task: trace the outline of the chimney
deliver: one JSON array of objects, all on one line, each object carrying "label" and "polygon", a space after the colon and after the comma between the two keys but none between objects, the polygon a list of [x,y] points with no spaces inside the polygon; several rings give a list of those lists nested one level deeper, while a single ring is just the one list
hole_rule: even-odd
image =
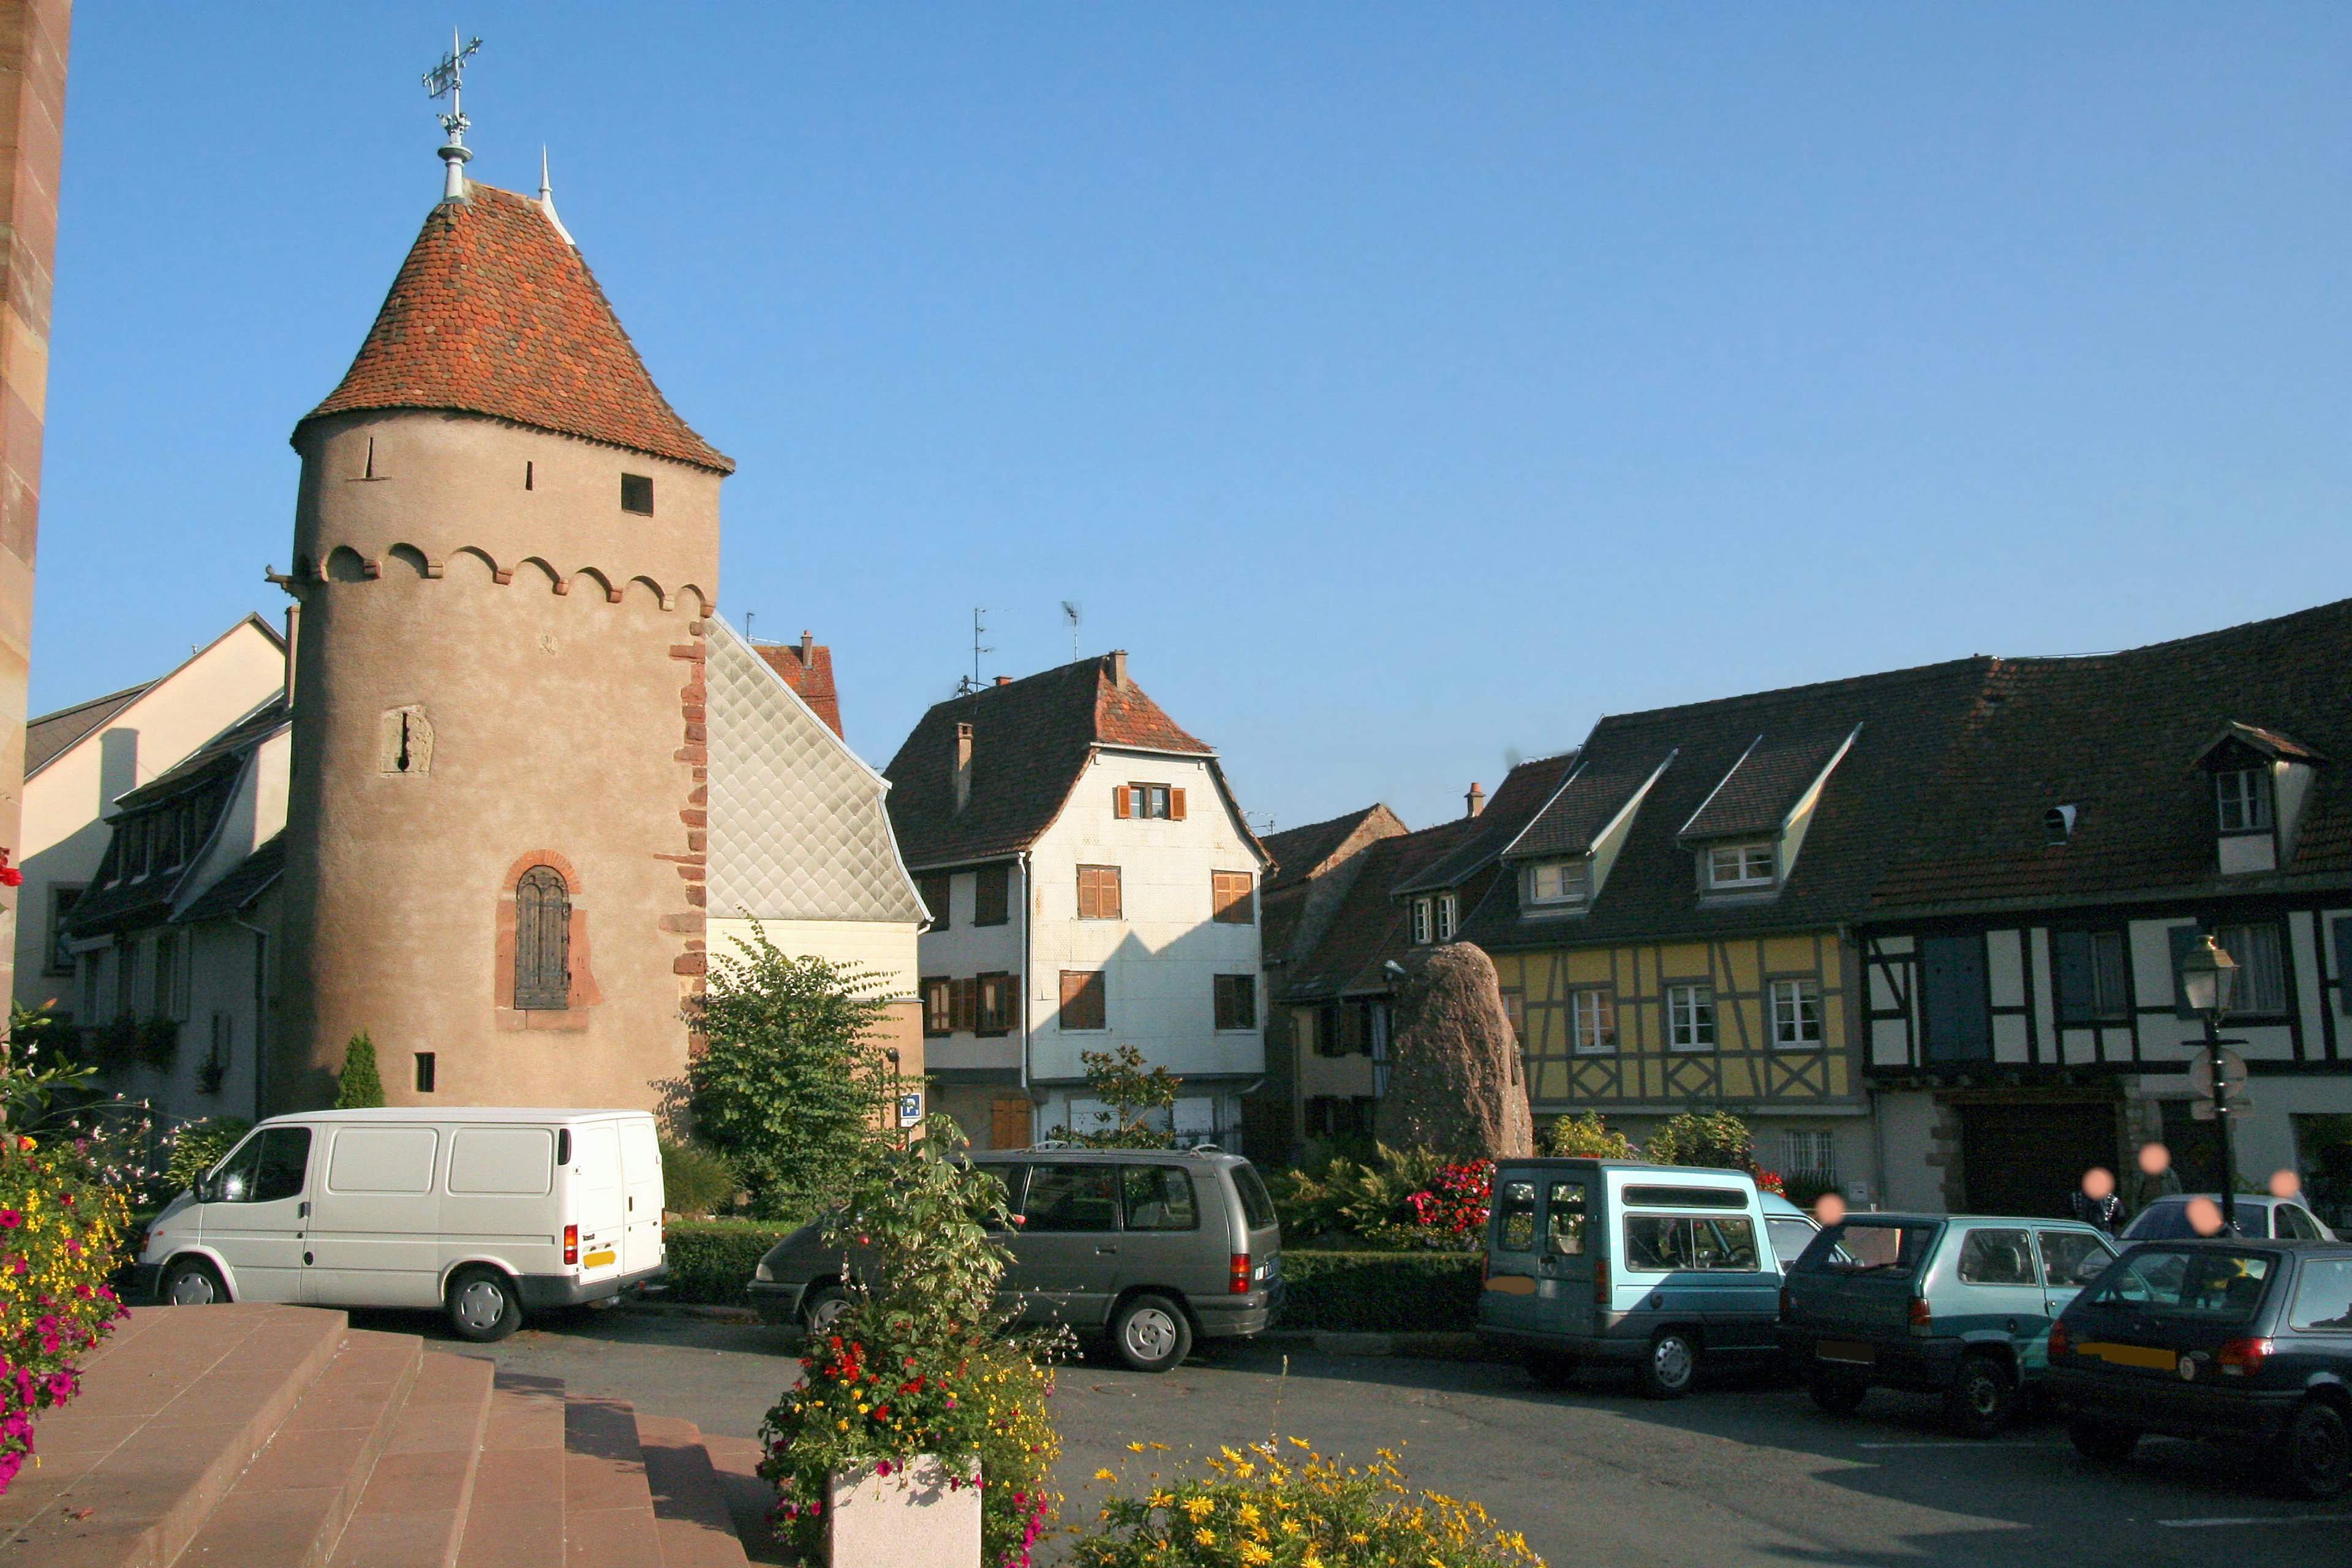
[{"label": "chimney", "polygon": [[1128,688],[1127,650],[1113,650],[1109,655],[1112,683],[1118,689],[1124,690]]},{"label": "chimney", "polygon": [[1473,782],[1465,795],[1466,810],[1465,815],[1467,818],[1475,818],[1481,815],[1486,804],[1486,796],[1480,783]]},{"label": "chimney", "polygon": [[998,687],[1012,685],[1013,678],[1001,674],[993,677],[993,684]]},{"label": "chimney", "polygon": [[800,645],[802,663],[804,670],[812,666],[814,646],[813,634],[805,628]]},{"label": "chimney", "polygon": [[959,722],[956,726],[956,734],[952,783],[955,812],[961,813],[967,805],[970,798],[972,753],[972,725],[969,722]]}]

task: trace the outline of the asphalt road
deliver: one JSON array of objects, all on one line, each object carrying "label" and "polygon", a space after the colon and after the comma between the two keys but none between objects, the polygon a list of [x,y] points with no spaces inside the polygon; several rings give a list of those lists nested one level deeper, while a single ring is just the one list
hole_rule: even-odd
[{"label": "asphalt road", "polygon": [[[1107,1466],[1136,1483],[1196,1452],[1281,1432],[1350,1456],[1395,1447],[1415,1484],[1478,1500],[1555,1564],[1591,1563],[1620,1568],[1749,1568],[1812,1563],[1896,1568],[2338,1568],[2352,1558],[2352,1496],[2324,1506],[2292,1501],[2268,1489],[2259,1468],[2196,1445],[2148,1440],[2128,1470],[2096,1470],[2079,1459],[2054,1422],[2032,1423],[1990,1443],[1952,1438],[1938,1426],[1933,1401],[1879,1392],[1851,1419],[1821,1416],[1801,1391],[1764,1377],[1713,1382],[1683,1402],[1651,1404],[1626,1385],[1591,1373],[1565,1394],[1540,1390],[1511,1365],[1291,1354],[1255,1347],[1216,1349],[1159,1378],[1132,1373],[1100,1357],[1064,1368],[1054,1405],[1064,1440],[1065,1521],[1087,1521],[1105,1488],[1087,1478]],[[795,1368],[782,1331],[617,1310],[523,1331],[487,1351],[514,1370],[562,1377],[574,1392],[628,1399],[645,1411],[690,1419],[709,1432],[749,1436]],[[421,1314],[353,1313],[362,1326],[438,1335],[437,1321]],[[1125,1447],[1133,1439],[1170,1443],[1174,1452],[1139,1458]]]}]

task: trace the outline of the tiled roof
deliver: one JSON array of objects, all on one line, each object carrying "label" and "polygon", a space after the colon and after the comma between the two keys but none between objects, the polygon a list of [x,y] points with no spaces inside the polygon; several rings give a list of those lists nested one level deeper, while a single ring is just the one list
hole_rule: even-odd
[{"label": "tiled roof", "polygon": [[752,645],[761,658],[839,737],[844,734],[829,645],[806,644]]},{"label": "tiled roof", "polygon": [[[1583,746],[1579,771],[1509,852],[1514,861],[1545,854],[1580,854],[1666,757],[1674,757],[1636,813],[1604,886],[1586,914],[1565,919],[1522,919],[1516,877],[1502,876],[1465,921],[1461,935],[1491,950],[1744,933],[1837,923],[1863,912],[1885,868],[1903,850],[1921,809],[1919,796],[1984,693],[1996,661],[1969,659],[1601,720]],[[1762,735],[1805,738],[1772,773],[1801,773],[1813,742],[1843,737],[1859,723],[1863,731],[1829,777],[1786,885],[1769,900],[1700,903],[1693,849],[1678,835]],[[1780,798],[1778,782],[1758,790],[1758,800]]]},{"label": "tiled roof", "polygon": [[280,691],[207,741],[169,770],[119,797],[114,804],[122,810],[133,810],[178,795],[222,768],[225,759],[237,758],[253,744],[290,723],[290,708]]},{"label": "tiled roof", "polygon": [[278,879],[284,868],[285,834],[279,831],[173,917],[173,924],[188,924],[233,917],[247,908]]},{"label": "tiled roof", "polygon": [[1777,832],[1803,795],[1853,732],[1851,727],[1833,727],[1826,731],[1769,733],[1758,737],[1680,832],[1680,837],[1692,840]]},{"label": "tiled roof", "polygon": [[[1932,780],[1915,828],[1874,897],[1880,910],[2218,890],[2255,891],[2352,876],[2352,782],[2342,761],[2316,765],[2294,858],[2278,874],[2218,877],[2212,791],[2197,761],[2231,723],[2324,758],[2352,759],[2352,599],[2288,616],[2128,651],[2069,658],[2000,659],[1988,696]],[[2048,843],[2044,816],[2060,804],[2077,808],[2067,843]]]},{"label": "tiled roof", "polygon": [[26,727],[25,775],[28,777],[110,721],[158,683],[151,681],[32,719]]},{"label": "tiled roof", "polygon": [[1525,762],[1511,769],[1478,818],[1469,819],[1448,853],[1425,864],[1418,872],[1391,890],[1396,894],[1456,889],[1490,864],[1558,791],[1579,760],[1576,752]]},{"label": "tiled roof", "polygon": [[1261,891],[1268,896],[1328,870],[1328,862],[1366,825],[1381,818],[1379,826],[1393,825],[1394,831],[1403,831],[1403,825],[1384,804],[1377,804],[1328,820],[1264,836],[1263,846],[1275,861]]},{"label": "tiled roof", "polygon": [[[1130,678],[1122,689],[1113,679],[1114,656],[1090,658],[938,703],[924,715],[884,771],[890,782],[889,812],[907,864],[917,868],[1010,855],[1032,845],[1053,821],[1098,745],[1213,755],[1212,749],[1176,725]],[[958,723],[972,725],[971,780],[968,805],[957,812],[952,784]]]},{"label": "tiled roof", "polygon": [[593,274],[538,203],[517,193],[470,184],[467,199],[443,201],[429,214],[356,358],[336,389],[301,422],[354,410],[445,409],[480,415],[646,453],[727,474],[735,466],[688,426],[657,390]]}]

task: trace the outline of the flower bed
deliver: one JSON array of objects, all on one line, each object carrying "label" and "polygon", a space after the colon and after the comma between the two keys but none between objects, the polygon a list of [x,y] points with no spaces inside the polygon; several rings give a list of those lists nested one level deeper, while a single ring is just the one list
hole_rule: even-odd
[{"label": "flower bed", "polygon": [[1475,1330],[1476,1304],[1482,1287],[1480,1256],[1454,1253],[1285,1251],[1282,1261],[1286,1294],[1278,1328],[1333,1331],[1461,1332]]},{"label": "flower bed", "polygon": [[128,1222],[128,1203],[121,1189],[96,1181],[69,1146],[51,1152],[31,1139],[0,1131],[0,1493],[5,1493],[33,1447],[34,1414],[65,1403],[79,1388],[78,1358],[97,1345],[125,1310],[105,1281],[114,1266],[117,1244]]}]

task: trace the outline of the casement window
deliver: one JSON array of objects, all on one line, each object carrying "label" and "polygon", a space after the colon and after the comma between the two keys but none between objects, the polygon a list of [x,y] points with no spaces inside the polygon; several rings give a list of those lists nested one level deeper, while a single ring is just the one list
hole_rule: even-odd
[{"label": "casement window", "polygon": [[2052,935],[2057,1009],[2061,1026],[2086,1026],[2105,1022],[2128,1022],[2133,1015],[2126,935],[2121,931],[2053,931]]},{"label": "casement window", "polygon": [[973,1027],[975,1034],[1001,1037],[1018,1027],[1019,990],[1011,973],[995,972],[979,974],[971,983],[975,995]]},{"label": "casement window", "polygon": [[922,875],[919,879],[919,889],[921,899],[932,918],[932,931],[942,931],[950,928],[951,877],[944,872]]},{"label": "casement window", "polygon": [[924,977],[919,983],[924,1012],[924,1032],[927,1037],[943,1037],[953,1032],[951,982],[948,977]]},{"label": "casement window", "polygon": [[1617,1044],[1617,1026],[1612,990],[1604,986],[1572,990],[1569,995],[1572,1048],[1577,1054],[1605,1054],[1615,1050]]},{"label": "casement window", "polygon": [[1584,902],[1590,898],[1590,864],[1581,858],[1569,861],[1538,863],[1529,868],[1528,875],[1528,900],[1532,904],[1569,904]]},{"label": "casement window", "polygon": [[51,974],[72,974],[76,966],[75,958],[68,946],[66,934],[72,912],[84,889],[81,884],[51,886],[46,968]]},{"label": "casement window", "polygon": [[1213,921],[1221,923],[1250,924],[1255,922],[1254,877],[1249,872],[1212,871]]},{"label": "casement window", "polygon": [[1314,1032],[1317,1054],[1334,1058],[1362,1054],[1379,1059],[1385,1058],[1388,1019],[1385,1002],[1374,999],[1325,1003],[1318,1010]]},{"label": "casement window", "polygon": [[2280,930],[2276,924],[2265,921],[2219,925],[2213,932],[2217,944],[2239,964],[2231,1011],[2238,1014],[2273,1015],[2287,1012],[2285,973]]},{"label": "casement window", "polygon": [[1434,941],[1441,943],[1452,942],[1456,930],[1457,901],[1455,895],[1449,892],[1438,896],[1435,900]]},{"label": "casement window", "polygon": [[1184,820],[1186,816],[1185,789],[1162,784],[1129,783],[1114,787],[1114,813],[1118,819]]},{"label": "casement window", "polygon": [[1081,866],[1076,868],[1077,918],[1081,920],[1120,920],[1123,916],[1120,868],[1116,866]]},{"label": "casement window", "polygon": [[1411,939],[1413,945],[1424,945],[1430,943],[1433,920],[1433,900],[1427,898],[1417,898],[1411,901]]},{"label": "casement window", "polygon": [[160,1018],[175,1018],[177,945],[173,934],[167,932],[155,939],[152,968],[152,984],[150,1012],[152,1016]]},{"label": "casement window", "polygon": [[655,514],[653,477],[624,473],[620,480],[622,510],[628,513],[647,516]]},{"label": "casement window", "polygon": [[1010,900],[1010,867],[1003,863],[982,867],[975,875],[973,926],[995,926],[1008,923]]},{"label": "casement window", "polygon": [[2219,830],[2224,834],[2268,830],[2273,825],[2271,781],[2267,769],[2254,768],[2220,772],[2214,775]]},{"label": "casement window", "polygon": [[1801,1176],[1811,1185],[1836,1185],[1836,1166],[1833,1135],[1826,1130],[1784,1131],[1780,1173],[1784,1176]]},{"label": "casement window", "polygon": [[1774,844],[1768,839],[1747,843],[1715,845],[1707,850],[1707,885],[1714,889],[1739,889],[1769,886],[1776,879],[1776,858]]},{"label": "casement window", "polygon": [[1221,1031],[1250,1030],[1256,1028],[1256,976],[1249,974],[1219,974],[1213,976],[1214,1028]]},{"label": "casement window", "polygon": [[1823,1041],[1820,983],[1811,979],[1789,979],[1771,982],[1769,988],[1773,1044],[1780,1048],[1818,1047]]},{"label": "casement window", "polygon": [[956,978],[950,982],[950,1026],[953,1032],[974,1033],[979,1026],[979,983],[976,977]]},{"label": "casement window", "polygon": [[1060,976],[1060,1011],[1058,1024],[1062,1031],[1101,1030],[1108,1028],[1105,976],[1101,971],[1076,972],[1062,971]]},{"label": "casement window", "polygon": [[551,866],[540,865],[524,871],[515,890],[515,946],[512,1005],[519,1010],[566,1010],[569,1004],[569,890],[564,877]]},{"label": "casement window", "polygon": [[1711,984],[1677,984],[1667,987],[1669,1045],[1675,1050],[1711,1050],[1717,1044],[1715,1000]]}]

